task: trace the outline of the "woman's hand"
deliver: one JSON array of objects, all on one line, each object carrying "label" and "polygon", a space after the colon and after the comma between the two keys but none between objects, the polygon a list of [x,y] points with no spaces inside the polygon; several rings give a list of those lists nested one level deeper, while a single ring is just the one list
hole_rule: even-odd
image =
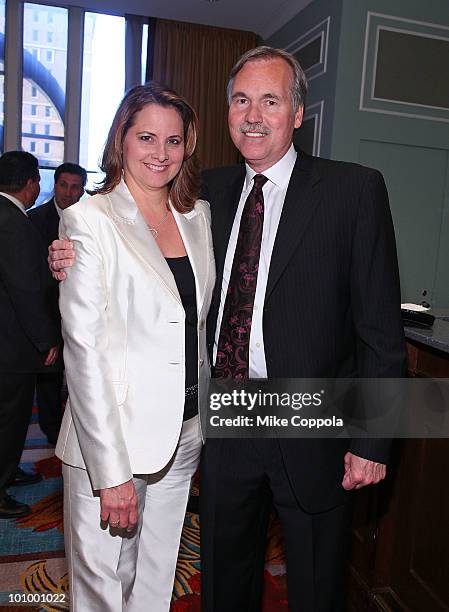
[{"label": "woman's hand", "polygon": [[131,480],[117,486],[100,490],[101,518],[102,522],[109,522],[109,525],[114,528],[125,528],[130,532],[136,527],[138,516],[138,502],[135,488],[132,478]]}]

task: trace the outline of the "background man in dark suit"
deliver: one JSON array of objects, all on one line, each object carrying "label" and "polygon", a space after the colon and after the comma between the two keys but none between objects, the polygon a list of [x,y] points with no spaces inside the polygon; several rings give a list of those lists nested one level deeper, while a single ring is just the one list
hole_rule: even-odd
[{"label": "background man in dark suit", "polygon": [[[65,209],[77,202],[82,197],[87,180],[87,171],[77,164],[67,162],[56,168],[54,176],[54,195],[49,201],[30,211],[29,215],[31,220],[39,231],[47,247],[54,240],[58,238],[60,211]],[[63,373],[62,358],[50,370],[38,374],[37,379],[36,395],[38,408],[39,425],[51,444],[56,444],[62,418],[61,401],[61,392],[63,381]],[[58,289],[55,285],[54,299],[56,306],[58,301]]]},{"label": "background man in dark suit", "polygon": [[[400,310],[400,295],[394,236],[385,185],[379,172],[359,166],[310,157],[292,147],[293,130],[301,125],[307,86],[304,73],[292,55],[264,47],[246,53],[233,68],[229,85],[229,127],[232,138],[247,164],[205,172],[203,197],[210,201],[217,272],[217,283],[208,321],[210,347],[217,376],[264,378],[400,377],[405,371],[405,349]],[[208,612],[249,612],[259,610],[267,524],[272,500],[280,517],[286,546],[289,609],[296,612],[336,612],[343,609],[343,571],[349,524],[348,490],[378,482],[385,477],[389,443],[377,440],[275,439],[208,439],[201,465],[200,499],[203,609]],[[263,209],[263,231],[258,239],[260,254],[258,265],[248,266],[257,244],[247,224]],[[258,283],[251,300],[237,288],[247,280],[248,270]],[[247,219],[245,211],[255,193],[257,203]],[[253,250],[248,254],[240,244],[240,233]],[[247,347],[242,346],[241,337],[248,337]]]},{"label": "background man in dark suit", "polygon": [[[405,373],[405,348],[400,309],[400,294],[394,235],[386,189],[380,172],[356,165],[313,158],[292,147],[293,130],[301,125],[307,84],[303,71],[291,54],[262,46],[243,55],[231,73],[229,88],[229,129],[233,140],[247,164],[204,172],[203,197],[210,202],[217,273],[217,281],[208,321],[209,344],[216,375],[237,378],[312,378],[399,377]],[[377,483],[385,477],[389,443],[380,440],[208,439],[201,465],[201,513],[202,609],[206,612],[259,612],[268,517],[273,501],[281,521],[286,546],[289,608],[294,612],[338,612],[343,610],[343,572],[349,525],[349,490]],[[74,254],[70,242],[56,242],[51,253],[53,270],[60,280],[65,274],[56,272],[71,264]]]},{"label": "background man in dark suit", "polygon": [[26,210],[33,205],[40,191],[38,161],[33,155],[20,151],[13,151],[4,154],[0,159],[0,389],[0,518],[14,518],[28,514],[31,510],[28,506],[15,500],[7,494],[6,489],[10,484],[28,484],[41,479],[35,475],[29,475],[18,469],[30,417],[37,373],[54,364],[57,358],[60,339],[58,320],[52,313],[53,306],[50,298],[54,283],[45,264],[45,246],[39,234],[28,217]]}]

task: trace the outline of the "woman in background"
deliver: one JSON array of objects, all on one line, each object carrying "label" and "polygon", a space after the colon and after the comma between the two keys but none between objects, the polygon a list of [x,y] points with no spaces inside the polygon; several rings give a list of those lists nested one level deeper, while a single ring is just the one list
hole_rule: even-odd
[{"label": "woman in background", "polygon": [[72,609],[82,612],[137,611],[165,612],[169,610],[179,544],[191,481],[199,460],[201,439],[198,410],[198,388],[205,384],[209,375],[204,324],[210,302],[215,276],[208,203],[198,200],[199,174],[194,154],[197,136],[197,118],[191,106],[182,97],[154,82],[131,90],[120,103],[109,133],[102,160],[105,177],[94,196],[65,209],[59,233],[75,244],[76,258],[59,290],[69,399],[55,453],[63,460],[65,540],[68,561]]}]

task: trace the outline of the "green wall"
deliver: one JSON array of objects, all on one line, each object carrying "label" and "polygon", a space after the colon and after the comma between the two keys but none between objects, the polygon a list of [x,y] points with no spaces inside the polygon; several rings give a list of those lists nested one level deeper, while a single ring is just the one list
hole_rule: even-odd
[{"label": "green wall", "polygon": [[[268,40],[267,44],[288,47],[293,37],[330,15],[330,27],[327,74],[310,81],[309,103],[322,98],[327,111],[323,115],[321,156],[357,162],[382,170],[388,188],[397,241],[403,301],[421,302],[423,289],[427,291],[427,300],[435,307],[449,308],[449,99],[442,109],[373,99],[372,85],[376,68],[376,35],[387,30],[406,32],[414,36],[449,40],[449,2],[441,0],[344,0],[337,2],[316,0]],[[417,67],[416,89],[423,89],[432,76],[433,65],[430,60],[423,75]],[[398,70],[397,79],[403,78],[403,71]],[[449,73],[449,53],[445,79]]]},{"label": "green wall", "polygon": [[329,17],[329,32],[327,50],[326,72],[309,80],[309,91],[306,102],[306,109],[315,107],[323,101],[323,109],[321,143],[319,154],[323,157],[330,157],[332,132],[330,128],[333,121],[337,72],[337,64],[342,4],[342,0],[315,0],[283,27],[265,42],[269,45],[284,48],[308,32],[318,24]]}]

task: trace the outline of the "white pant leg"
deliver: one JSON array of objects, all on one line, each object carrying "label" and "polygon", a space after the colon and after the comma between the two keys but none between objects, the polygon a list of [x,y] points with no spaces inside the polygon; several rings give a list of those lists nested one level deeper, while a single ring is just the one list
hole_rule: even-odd
[{"label": "white pant leg", "polygon": [[148,475],[145,506],[139,544],[135,583],[126,605],[127,612],[169,612],[181,535],[192,478],[198,465],[201,449],[201,440],[198,416],[184,422],[178,446],[170,463],[159,473]]},{"label": "white pant leg", "polygon": [[[86,470],[63,464],[64,492],[64,530],[65,548],[68,565],[71,608],[74,612],[122,612],[124,599],[129,595],[134,582],[139,534],[139,529],[129,535],[122,530],[103,529],[100,524],[100,499],[98,493],[94,493]],[[134,482],[139,500],[139,506],[143,508],[146,485],[146,481],[135,477]]]}]

